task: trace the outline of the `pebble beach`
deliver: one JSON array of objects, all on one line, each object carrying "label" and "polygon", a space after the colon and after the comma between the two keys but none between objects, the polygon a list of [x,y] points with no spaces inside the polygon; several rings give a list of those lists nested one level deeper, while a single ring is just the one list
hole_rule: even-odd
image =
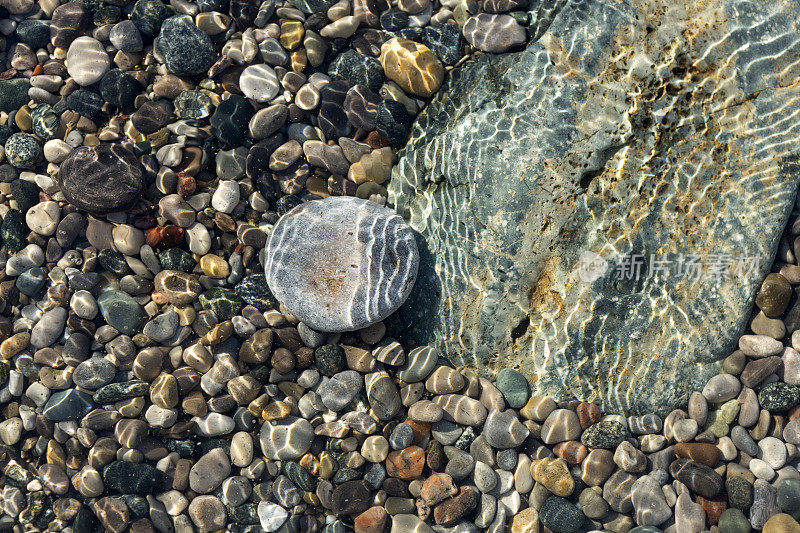
[{"label": "pebble beach", "polygon": [[532,39],[541,5],[531,0],[74,0],[3,0],[0,4],[0,301],[0,532],[59,532],[504,533],[800,533],[800,265],[800,214],[793,212],[738,348],[721,362],[721,371],[667,416],[608,414],[589,401],[532,395],[527,377],[512,367],[487,376],[481,369],[457,367],[433,345],[415,345],[393,338],[387,321],[414,290],[420,256],[413,232],[387,202],[387,183],[414,121],[455,70],[478,55],[520,52]]}]

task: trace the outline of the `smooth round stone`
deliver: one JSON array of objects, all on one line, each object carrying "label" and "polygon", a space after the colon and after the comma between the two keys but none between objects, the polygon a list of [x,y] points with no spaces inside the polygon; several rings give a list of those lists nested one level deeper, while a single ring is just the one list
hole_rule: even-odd
[{"label": "smooth round stone", "polygon": [[239,203],[240,197],[239,183],[234,180],[227,180],[221,182],[212,196],[211,203],[212,207],[218,211],[224,213],[231,213],[235,207]]},{"label": "smooth round stone", "polygon": [[157,40],[157,46],[163,55],[165,64],[169,72],[178,76],[193,76],[205,73],[214,63],[216,54],[210,37],[196,26],[191,16],[187,15],[176,15],[165,20],[161,26],[161,30]]},{"label": "smooth round stone", "polygon": [[243,94],[257,102],[262,103],[266,102],[274,98],[278,93],[280,89],[280,85],[276,73],[270,66],[263,64],[249,66],[245,68],[240,77],[239,82],[239,87]]},{"label": "smooth round stone", "polygon": [[755,303],[763,312],[767,317],[774,318],[779,317],[784,311],[788,305],[793,292],[790,284],[786,278],[778,273],[770,273],[765,278],[755,299]]},{"label": "smooth round stone", "polygon": [[194,491],[202,494],[211,492],[219,486],[229,475],[231,471],[231,466],[227,453],[221,448],[216,448],[199,458],[189,472],[189,480],[190,488]]},{"label": "smooth round stone", "polygon": [[40,104],[31,112],[32,126],[32,130],[35,135],[46,141],[53,139],[56,135],[60,122],[59,118],[55,113],[50,105],[46,104]]},{"label": "smooth round stone", "polygon": [[219,530],[223,530],[227,522],[227,516],[226,509],[223,503],[215,496],[204,495],[195,497],[189,504],[188,511],[189,516],[199,531],[205,533]]},{"label": "smooth round stone", "polygon": [[556,496],[551,496],[543,504],[539,512],[539,517],[543,525],[554,533],[573,533],[578,531],[583,521],[583,515],[579,509],[569,501],[563,498]]},{"label": "smooth round stone", "polygon": [[800,480],[796,479],[788,478],[779,480],[775,485],[777,492],[777,503],[779,508],[784,512],[790,515],[796,519],[800,517]]},{"label": "smooth round stone", "polygon": [[32,297],[39,293],[46,283],[47,275],[45,271],[38,267],[34,267],[27,270],[18,277],[15,284],[19,291],[28,296]]},{"label": "smooth round stone", "polygon": [[622,423],[612,420],[606,420],[597,423],[587,429],[581,436],[581,442],[585,445],[592,448],[615,449],[627,436],[627,431]]},{"label": "smooth round stone", "polygon": [[422,346],[413,349],[409,352],[405,363],[401,368],[397,378],[406,383],[414,383],[426,380],[437,364],[439,357],[439,351],[430,346]]},{"label": "smooth round stone", "polygon": [[15,133],[8,138],[5,143],[5,154],[6,158],[10,164],[17,168],[28,168],[33,166],[38,159],[41,151],[39,144],[34,136],[26,133]]},{"label": "smooth round stone", "polygon": [[800,525],[791,515],[784,513],[781,513],[771,516],[764,525],[762,531],[764,533],[800,533]]},{"label": "smooth round stone", "polygon": [[308,421],[291,416],[274,422],[264,422],[260,434],[260,443],[263,453],[268,459],[277,460],[288,460],[300,458],[310,447],[314,438],[314,429]]},{"label": "smooth round stone", "polygon": [[46,236],[50,236],[55,233],[60,217],[60,208],[57,202],[51,201],[46,201],[37,204],[30,208],[26,214],[26,223],[31,230],[40,235]]},{"label": "smooth round stone", "polygon": [[121,210],[131,205],[139,196],[144,186],[144,179],[141,166],[135,156],[121,145],[104,144],[95,146],[83,146],[73,151],[62,164],[59,174],[59,180],[62,191],[69,202],[79,208],[100,214]]},{"label": "smooth round stone", "polygon": [[67,54],[66,63],[68,72],[75,82],[82,86],[88,86],[100,80],[110,67],[110,59],[103,46],[98,40],[90,37],[83,36],[76,39],[70,44]]},{"label": "smooth round stone", "polygon": [[377,94],[364,85],[355,85],[348,90],[344,103],[344,109],[349,121],[354,127],[363,129],[367,131],[371,131],[375,129],[378,105],[381,100]]},{"label": "smooth round stone", "polygon": [[386,318],[404,302],[416,279],[419,256],[413,234],[401,217],[392,211],[375,203],[350,197],[333,197],[305,203],[281,217],[271,233],[266,248],[266,278],[272,293],[298,319],[318,331],[344,331],[360,329]]},{"label": "smooth round stone", "polygon": [[173,105],[169,100],[160,100],[156,101],[148,101],[141,105],[131,116],[131,122],[138,131],[147,135],[158,131],[169,123],[174,110]]},{"label": "smooth round stone", "polygon": [[29,102],[28,90],[31,86],[30,81],[25,78],[15,78],[10,80],[4,80],[0,81],[0,111],[4,111],[8,112],[15,111]]},{"label": "smooth round stone", "polygon": [[249,122],[253,114],[253,108],[246,98],[239,95],[231,95],[217,106],[210,120],[212,134],[219,140],[231,146],[237,146],[242,144],[245,138]]},{"label": "smooth round stone", "polygon": [[117,371],[117,367],[107,359],[100,357],[93,357],[80,363],[75,369],[72,376],[73,381],[76,385],[89,390],[96,390],[112,382]]},{"label": "smooth round stone", "polygon": [[65,325],[67,317],[67,310],[62,307],[57,307],[44,313],[41,318],[32,329],[30,340],[31,345],[37,348],[43,348],[51,345],[60,337]]},{"label": "smooth round stone", "polygon": [[751,533],[751,529],[750,522],[741,510],[736,508],[732,508],[724,511],[720,516],[718,523],[719,530],[726,533]]},{"label": "smooth round stone", "polygon": [[527,402],[530,395],[528,380],[520,373],[512,369],[502,369],[497,375],[495,385],[502,394],[509,407],[516,409],[522,408]]}]

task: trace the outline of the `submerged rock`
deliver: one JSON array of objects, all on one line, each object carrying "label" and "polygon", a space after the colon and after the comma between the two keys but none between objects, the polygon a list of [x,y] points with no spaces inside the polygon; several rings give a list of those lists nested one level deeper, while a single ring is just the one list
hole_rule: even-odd
[{"label": "submerged rock", "polygon": [[[389,200],[419,233],[420,269],[417,291],[392,319],[395,335],[421,343],[432,343],[455,362],[489,373],[512,365],[532,379],[532,391],[599,402],[606,411],[665,413],[682,402],[720,368],[715,362],[733,350],[795,199],[799,175],[791,164],[798,152],[791,126],[778,119],[800,111],[800,88],[781,82],[785,66],[757,60],[765,55],[795,54],[800,45],[791,38],[797,8],[780,0],[757,8],[738,0],[713,5],[675,5],[667,24],[654,18],[656,2],[645,1],[633,6],[609,2],[548,2],[532,14],[530,30],[538,40],[520,54],[487,55],[451,73],[450,79],[418,118],[389,185]],[[687,38],[686,29],[697,19],[707,21]],[[763,29],[763,36],[750,37],[753,26]],[[698,279],[691,263],[701,265]]]}]

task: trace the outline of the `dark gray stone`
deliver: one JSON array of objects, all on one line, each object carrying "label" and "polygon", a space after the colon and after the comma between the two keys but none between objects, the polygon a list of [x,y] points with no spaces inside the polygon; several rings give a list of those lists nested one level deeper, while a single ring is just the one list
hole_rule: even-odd
[{"label": "dark gray stone", "polygon": [[[768,268],[795,198],[799,177],[795,162],[798,149],[793,126],[778,119],[800,111],[800,89],[785,78],[797,79],[798,64],[779,65],[761,58],[797,55],[800,45],[793,37],[798,8],[786,0],[756,7],[742,0],[726,0],[712,8],[698,2],[676,5],[667,22],[650,18],[661,4],[647,0],[631,5],[605,1],[574,0],[560,10],[557,2],[542,2],[528,28],[536,40],[520,54],[486,55],[451,73],[450,79],[418,118],[389,185],[389,200],[420,234],[420,285],[389,328],[406,339],[433,344],[455,362],[490,374],[503,367],[520,368],[532,381],[533,392],[598,402],[605,411],[667,414],[720,370],[716,362],[731,352],[744,328],[754,296]],[[722,254],[761,261],[752,270],[732,279],[710,276],[698,281],[676,274],[678,254],[697,254],[705,266]],[[640,279],[615,279],[613,264],[620,255],[641,254],[645,264]],[[671,260],[671,271],[647,278],[650,253]]]}]

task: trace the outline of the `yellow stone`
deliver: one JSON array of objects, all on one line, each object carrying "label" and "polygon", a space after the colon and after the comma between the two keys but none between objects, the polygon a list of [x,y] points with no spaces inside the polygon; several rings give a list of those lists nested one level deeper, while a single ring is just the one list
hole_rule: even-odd
[{"label": "yellow stone", "polygon": [[529,507],[516,514],[513,519],[510,530],[511,533],[539,533],[540,531],[537,511],[533,508]]},{"label": "yellow stone", "polygon": [[278,420],[287,417],[291,412],[291,407],[285,402],[281,401],[277,401],[267,405],[262,412],[262,418],[267,421],[272,420]]},{"label": "yellow stone", "polygon": [[187,326],[191,325],[194,321],[196,317],[196,311],[191,307],[174,307],[173,310],[178,314],[179,318],[179,326]]},{"label": "yellow stone", "polygon": [[25,132],[29,131],[32,127],[32,121],[30,109],[26,104],[19,109],[15,115],[15,122],[21,131]]},{"label": "yellow stone", "polygon": [[200,260],[200,266],[203,272],[208,276],[215,279],[227,278],[230,272],[229,264],[222,258],[215,254],[205,254]]},{"label": "yellow stone", "polygon": [[124,418],[135,418],[140,415],[145,405],[145,400],[142,396],[134,398],[120,401],[115,404],[115,408]]},{"label": "yellow stone", "polygon": [[30,341],[30,332],[19,332],[0,343],[0,359],[4,360],[8,360],[28,346]]},{"label": "yellow stone", "polygon": [[324,451],[320,453],[319,464],[319,477],[323,479],[330,479],[335,474],[338,469],[338,463],[328,451]]},{"label": "yellow stone", "polygon": [[226,321],[215,326],[201,338],[201,343],[205,345],[214,346],[223,342],[232,336],[234,328],[231,321]]},{"label": "yellow stone", "polygon": [[381,47],[380,61],[387,77],[398,84],[404,91],[423,97],[430,97],[438,90],[442,83],[444,75],[444,67],[437,57],[428,47],[410,40],[395,37],[385,42]]},{"label": "yellow stone", "polygon": [[290,64],[292,71],[297,72],[303,72],[308,65],[308,59],[307,55],[306,50],[301,48],[292,52],[290,55]]},{"label": "yellow stone", "polygon": [[772,516],[765,524],[762,531],[764,533],[800,533],[800,524],[788,514],[784,513],[780,513]]},{"label": "yellow stone", "polygon": [[298,464],[303,468],[311,475],[316,477],[319,475],[320,463],[314,455],[310,453],[306,453],[300,460]]},{"label": "yellow stone", "polygon": [[358,161],[349,167],[348,178],[355,183],[359,185],[368,181],[379,184],[383,183],[390,178],[393,158],[393,153],[391,147],[384,147],[366,154]]},{"label": "yellow stone", "polygon": [[303,39],[304,33],[304,28],[302,22],[298,21],[285,21],[280,24],[281,29],[280,40],[281,45],[288,50],[294,50],[299,47]]},{"label": "yellow stone", "polygon": [[66,455],[60,444],[52,439],[48,441],[46,452],[46,457],[47,463],[63,467],[64,468],[66,464]]},{"label": "yellow stone", "polygon": [[554,458],[545,458],[532,462],[530,469],[531,474],[536,481],[541,484],[551,492],[559,496],[565,497],[571,494],[574,489],[574,481],[570,473],[569,468],[565,461],[560,458]]},{"label": "yellow stone", "polygon": [[177,380],[172,374],[162,373],[155,380],[151,385],[150,390],[150,399],[156,405],[163,408],[172,408],[176,406],[180,400]]},{"label": "yellow stone", "polygon": [[263,394],[251,402],[248,406],[248,411],[254,416],[259,418],[263,416],[263,411],[270,401],[270,397],[266,394]]}]

